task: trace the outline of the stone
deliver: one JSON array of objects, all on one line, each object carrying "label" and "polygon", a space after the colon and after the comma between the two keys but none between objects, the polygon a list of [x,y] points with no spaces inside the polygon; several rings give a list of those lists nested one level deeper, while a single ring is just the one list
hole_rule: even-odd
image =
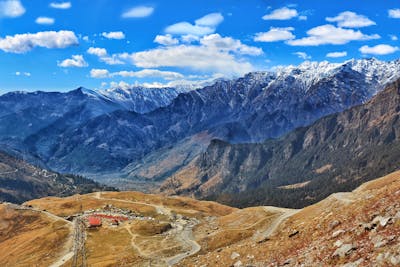
[{"label": "stone", "polygon": [[394,265],[395,266],[396,266],[400,265],[400,255],[396,255],[398,256],[391,256],[390,259],[390,263]]},{"label": "stone", "polygon": [[294,230],[290,235],[289,233],[289,238],[290,238],[297,235],[299,232],[298,230]]},{"label": "stone", "polygon": [[236,252],[233,252],[231,255],[231,259],[233,260],[241,256],[240,255],[240,254]]},{"label": "stone", "polygon": [[378,248],[383,246],[387,244],[387,241],[382,238],[384,237],[377,235],[379,236],[374,236],[371,240],[372,244],[373,242],[374,248]]},{"label": "stone", "polygon": [[287,259],[283,264],[283,265],[287,265],[291,264],[292,260],[293,259]]},{"label": "stone", "polygon": [[331,221],[329,224],[329,227],[331,230],[338,226],[340,223],[341,225],[341,222],[337,220],[333,220],[335,221]]},{"label": "stone", "polygon": [[386,217],[378,216],[374,218],[372,222],[374,224],[378,224],[378,223],[383,227],[384,227],[393,219],[390,217]]},{"label": "stone", "polygon": [[337,237],[343,233],[345,233],[345,231],[341,229],[342,230],[338,230],[336,231],[332,234],[332,238],[336,238]]},{"label": "stone", "polygon": [[337,240],[334,244],[335,247],[341,247],[343,244],[344,243],[340,240]]},{"label": "stone", "polygon": [[352,251],[356,249],[356,247],[354,245],[350,244],[343,244],[343,245],[336,249],[334,253],[333,254],[334,258],[335,256],[344,257],[347,255],[351,254]]},{"label": "stone", "polygon": [[360,259],[354,262],[351,262],[343,265],[342,267],[358,267],[363,261],[363,259]]},{"label": "stone", "polygon": [[243,265],[241,261],[240,260],[236,262],[235,262],[233,266],[236,267],[242,267]]}]

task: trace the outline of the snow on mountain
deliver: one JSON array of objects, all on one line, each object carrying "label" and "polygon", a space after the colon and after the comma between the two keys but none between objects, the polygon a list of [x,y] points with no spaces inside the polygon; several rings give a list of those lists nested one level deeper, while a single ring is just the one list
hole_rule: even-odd
[{"label": "snow on mountain", "polygon": [[119,104],[123,107],[128,110],[134,111],[138,113],[146,113],[151,111],[157,108],[169,105],[173,99],[174,99],[181,93],[187,91],[183,89],[169,88],[157,88],[137,87],[125,88],[119,87],[104,90],[100,90],[98,93],[107,98]]}]

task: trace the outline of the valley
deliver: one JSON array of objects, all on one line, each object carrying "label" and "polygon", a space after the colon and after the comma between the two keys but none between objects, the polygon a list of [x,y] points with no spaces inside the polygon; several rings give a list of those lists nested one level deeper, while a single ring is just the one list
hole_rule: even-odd
[{"label": "valley", "polygon": [[[399,245],[400,223],[400,173],[396,172],[364,184],[351,193],[336,193],[321,202],[302,209],[295,210],[264,206],[236,209],[213,202],[199,201],[182,197],[166,197],[135,192],[100,192],[63,198],[49,197],[33,200],[20,205],[6,203],[0,204],[0,248],[6,248],[11,252],[0,258],[2,266],[18,266],[36,264],[51,266],[235,266],[297,266],[303,264],[310,266],[317,261],[331,267],[353,262],[357,266],[395,266],[400,263]],[[18,244],[10,249],[10,244]]]}]

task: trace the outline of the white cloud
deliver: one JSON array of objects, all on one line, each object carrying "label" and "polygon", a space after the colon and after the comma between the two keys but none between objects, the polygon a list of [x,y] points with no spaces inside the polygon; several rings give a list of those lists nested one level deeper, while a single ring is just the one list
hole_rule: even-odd
[{"label": "white cloud", "polygon": [[346,44],[352,41],[366,40],[379,39],[380,37],[378,34],[368,35],[363,34],[362,32],[358,30],[356,31],[352,29],[345,29],[331,25],[327,24],[326,25],[318,26],[307,31],[308,36],[300,39],[291,40],[287,41],[288,44],[294,46],[316,46],[328,44],[339,45]]},{"label": "white cloud", "polygon": [[326,54],[326,57],[331,58],[338,58],[347,56],[347,52],[345,51],[341,51],[343,52],[331,52]]},{"label": "white cloud", "polygon": [[84,59],[82,55],[73,55],[72,58],[63,60],[62,62],[58,64],[58,66],[63,67],[79,67],[77,68],[87,67],[88,65],[88,64]]},{"label": "white cloud", "polygon": [[102,57],[107,56],[107,50],[104,48],[90,47],[87,51],[88,54],[95,55],[99,57]]},{"label": "white cloud", "polygon": [[181,22],[168,26],[165,30],[166,33],[178,35],[187,35],[202,36],[210,34],[215,32],[216,28],[223,20],[223,16],[219,13],[211,13],[206,15],[201,18],[197,19],[194,24],[187,22]]},{"label": "white cloud", "polygon": [[181,79],[185,77],[181,74],[177,72],[167,71],[162,71],[155,69],[142,69],[144,70],[136,71],[121,71],[109,74],[112,77],[118,76],[125,77],[148,78],[162,78],[166,80],[170,80]]},{"label": "white cloud", "polygon": [[118,40],[125,39],[125,34],[121,31],[118,31],[114,32],[104,32],[103,31],[102,36],[108,39],[116,39]]},{"label": "white cloud", "polygon": [[92,69],[90,72],[90,77],[95,78],[105,78],[109,77],[109,71],[105,69]]},{"label": "white cloud", "polygon": [[393,41],[397,41],[398,40],[398,36],[394,35],[389,35],[390,39]]},{"label": "white cloud", "polygon": [[185,22],[181,22],[174,24],[167,27],[165,31],[168,33],[172,34],[181,35],[189,35],[187,34],[200,36],[210,34],[215,32],[214,28],[192,25],[191,23]]},{"label": "white cloud", "polygon": [[137,71],[122,71],[111,73],[108,70],[104,69],[92,69],[89,75],[93,78],[107,78],[118,77],[116,76],[127,78],[127,77],[146,78],[162,78],[166,80],[170,80],[183,79],[184,77],[183,75],[177,72],[167,71],[162,71],[155,69],[145,69]]},{"label": "white cloud", "polygon": [[243,74],[254,70],[252,64],[241,56],[246,55],[254,56],[263,54],[262,49],[244,44],[239,40],[234,39],[230,37],[222,37],[218,34],[212,34],[199,39],[199,45],[190,44],[192,45],[184,44],[157,48],[130,54],[126,53],[118,54],[117,58],[123,61],[128,62],[140,68],[151,68],[168,67],[187,68],[204,72],[217,72],[222,73],[227,76],[234,76]]},{"label": "white cloud", "polygon": [[141,18],[150,16],[154,11],[154,9],[153,7],[145,6],[138,6],[128,10],[121,15],[123,19],[124,18]]},{"label": "white cloud", "polygon": [[224,21],[224,17],[219,13],[210,13],[195,21],[195,25],[214,28]]},{"label": "white cloud", "polygon": [[273,28],[273,27],[267,32],[260,32],[255,35],[254,40],[254,41],[261,42],[271,42],[282,41],[291,40],[295,38],[295,35],[293,35],[292,31],[294,31],[294,27],[280,28]]},{"label": "white cloud", "polygon": [[113,88],[129,89],[133,87],[138,85],[137,83],[133,84],[130,84],[123,81],[121,81],[118,83],[113,81],[111,82],[110,83],[110,87]]},{"label": "white cloud", "polygon": [[[184,44],[160,47],[134,53],[122,53],[105,56],[119,63],[129,63],[134,65],[139,68],[150,69],[154,68],[167,67],[185,68],[200,71],[205,73],[214,72],[224,73],[227,76],[234,76],[243,74],[254,70],[254,66],[243,56],[255,56],[263,54],[262,49],[257,47],[247,45],[231,37],[223,37],[218,34],[212,34],[198,39],[198,44]],[[109,64],[106,60],[104,56],[99,59]]]},{"label": "white cloud", "polygon": [[190,43],[195,42],[200,40],[200,37],[198,36],[187,34],[189,35],[185,35],[181,36],[181,41],[186,43]]},{"label": "white cloud", "polygon": [[54,2],[50,3],[50,5],[51,8],[60,9],[68,9],[72,7],[72,6],[71,2]]},{"label": "white cloud", "polygon": [[154,38],[154,42],[159,44],[168,46],[169,45],[175,45],[179,43],[179,40],[175,38],[174,38],[169,34],[165,34],[167,35],[157,35],[155,39]]},{"label": "white cloud", "polygon": [[103,48],[90,47],[87,51],[88,54],[95,55],[100,58],[99,59],[99,60],[109,65],[113,65],[126,64],[121,60],[118,58],[122,56],[120,55],[108,55],[107,49]]},{"label": "white cloud", "polygon": [[21,16],[25,13],[26,10],[25,9],[19,0],[2,0],[4,1],[0,1],[0,18],[6,17],[11,18],[13,18]]},{"label": "white cloud", "polygon": [[263,53],[262,49],[256,47],[250,46],[244,44],[239,40],[234,39],[231,37],[222,37],[218,34],[212,34],[201,38],[200,43],[206,47],[226,52],[231,52],[244,55],[259,55],[263,54]]},{"label": "white cloud", "polygon": [[371,47],[366,45],[362,46],[359,50],[362,54],[379,55],[384,55],[391,54],[399,50],[399,47],[383,44],[381,44]]},{"label": "white cloud", "polygon": [[30,77],[31,75],[31,73],[29,72],[22,72],[19,71],[15,72],[16,77],[17,76],[21,76]]},{"label": "white cloud", "polygon": [[287,7],[283,7],[283,8],[273,10],[270,14],[265,15],[261,18],[264,20],[288,20],[294,18],[298,16],[298,13],[296,9],[291,9]]},{"label": "white cloud", "polygon": [[175,67],[188,68],[203,71],[219,71],[229,75],[243,74],[249,72],[254,69],[249,62],[243,61],[238,61],[232,54],[214,49],[204,46],[182,45],[177,46],[172,46],[163,48],[159,48],[132,54],[129,56],[133,64],[139,67],[145,68],[168,67]]},{"label": "white cloud", "polygon": [[306,60],[311,59],[311,56],[310,56],[304,52],[294,52],[293,54],[300,58],[301,59]]},{"label": "white cloud", "polygon": [[392,9],[388,10],[388,16],[391,18],[396,18],[396,19],[400,18],[400,9]]},{"label": "white cloud", "polygon": [[329,22],[337,22],[337,23],[339,27],[352,28],[357,28],[370,26],[375,25],[377,24],[364,15],[360,15],[350,11],[346,11],[341,13],[335,17],[328,17],[325,19]]},{"label": "white cloud", "polygon": [[55,20],[54,18],[46,17],[39,17],[34,21],[38,24],[45,25],[50,25],[54,24]]},{"label": "white cloud", "polygon": [[7,36],[4,38],[0,38],[0,49],[6,52],[15,53],[24,53],[30,51],[35,47],[54,48],[63,48],[79,44],[77,36],[71,31],[46,31],[32,34],[31,33],[21,34],[17,34],[13,36]]},{"label": "white cloud", "polygon": [[98,58],[101,59],[99,60],[109,65],[120,65],[125,64],[120,58],[119,60],[120,55],[113,54],[108,56]]}]

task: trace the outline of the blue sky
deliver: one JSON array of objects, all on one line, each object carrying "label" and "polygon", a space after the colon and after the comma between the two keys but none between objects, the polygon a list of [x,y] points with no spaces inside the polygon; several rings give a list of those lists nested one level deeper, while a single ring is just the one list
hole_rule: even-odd
[{"label": "blue sky", "polygon": [[236,77],[255,70],[268,70],[280,65],[299,64],[306,60],[340,62],[353,58],[374,57],[384,60],[393,60],[399,57],[400,2],[396,0],[374,1],[370,0],[326,1],[304,0],[300,1],[222,0],[197,0],[193,1],[173,0],[166,1],[90,0],[57,1],[45,0],[0,0],[0,93],[16,90],[51,90],[66,91],[81,86],[94,89],[122,86],[142,85],[158,87],[183,83],[199,83],[221,77]]}]

